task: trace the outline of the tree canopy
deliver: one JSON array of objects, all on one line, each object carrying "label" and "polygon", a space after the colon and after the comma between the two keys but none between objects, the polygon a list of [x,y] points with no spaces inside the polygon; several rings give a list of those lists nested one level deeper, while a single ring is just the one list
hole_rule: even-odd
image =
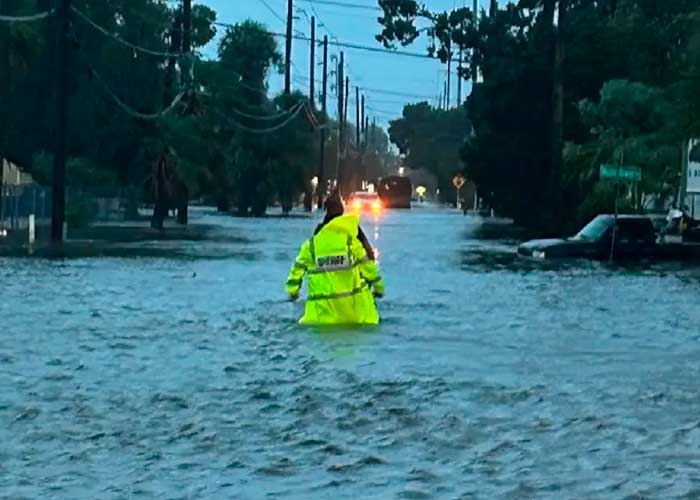
[{"label": "tree canopy", "polygon": [[[248,20],[220,30],[215,10],[196,4],[192,10],[191,53],[183,53],[184,18],[179,3],[154,0],[107,2],[100,0],[74,0],[71,23],[69,67],[67,183],[85,190],[112,186],[115,193],[126,188],[139,199],[156,203],[161,200],[160,219],[178,198],[203,198],[242,215],[264,215],[269,205],[278,202],[287,211],[310,186],[319,166],[319,125],[327,126],[327,169],[336,159],[331,145],[338,139],[333,122],[308,106],[308,97],[300,93],[273,95],[267,87],[268,76],[281,69],[282,59],[277,42],[264,25]],[[56,52],[57,21],[53,15],[39,22],[0,24],[0,146],[0,155],[32,171],[40,182],[50,182],[50,166],[54,148]],[[0,12],[7,16],[27,15],[51,8],[51,0],[22,0],[0,3]],[[378,131],[369,156],[390,155],[388,143]],[[217,42],[214,58],[204,57],[202,48]]]},{"label": "tree canopy", "polygon": [[409,168],[418,170],[423,168],[434,174],[438,180],[438,185],[443,200],[452,201],[456,198],[452,184],[452,177],[463,170],[460,157],[460,149],[471,133],[471,126],[462,107],[446,111],[432,107],[426,102],[405,106],[402,117],[390,123],[389,136],[404,156],[404,162]]},{"label": "tree canopy", "polygon": [[[430,41],[429,52],[445,62],[461,50],[467,56],[460,72],[464,78],[479,77],[464,107],[475,133],[464,142],[461,155],[467,176],[473,180],[494,208],[528,226],[554,230],[579,224],[594,205],[601,211],[610,210],[611,199],[595,202],[601,191],[596,177],[601,162],[616,162],[621,156],[643,167],[645,181],[641,189],[648,195],[666,196],[679,184],[681,142],[700,133],[698,116],[691,111],[698,102],[698,78],[700,47],[700,8],[696,2],[685,0],[663,4],[653,0],[524,0],[499,6],[493,1],[489,12],[476,13],[465,7],[446,12],[432,12],[413,0],[378,0],[384,12],[378,39],[386,46],[410,44],[425,31]],[[417,27],[426,23],[429,28],[422,30]]]}]

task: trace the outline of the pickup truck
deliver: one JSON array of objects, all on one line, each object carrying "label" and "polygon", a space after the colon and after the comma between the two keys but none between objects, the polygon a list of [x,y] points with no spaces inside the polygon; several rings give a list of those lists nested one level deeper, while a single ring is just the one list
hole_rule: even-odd
[{"label": "pickup truck", "polygon": [[[587,225],[577,234],[571,238],[534,240],[521,244],[518,249],[518,255],[539,259],[566,258],[585,258],[597,260],[603,260],[610,257],[615,219],[615,215],[599,215]],[[643,259],[663,257],[669,257],[682,250],[668,245],[661,245],[657,243],[657,232],[650,217],[636,215],[622,215],[617,217],[617,227],[614,254],[617,259]]]}]

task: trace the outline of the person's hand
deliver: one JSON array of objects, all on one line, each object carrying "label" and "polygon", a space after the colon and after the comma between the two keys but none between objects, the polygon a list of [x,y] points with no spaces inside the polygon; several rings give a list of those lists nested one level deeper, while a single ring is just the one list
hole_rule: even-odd
[{"label": "person's hand", "polygon": [[384,294],[376,291],[374,291],[373,294],[376,299],[382,299],[384,296]]}]

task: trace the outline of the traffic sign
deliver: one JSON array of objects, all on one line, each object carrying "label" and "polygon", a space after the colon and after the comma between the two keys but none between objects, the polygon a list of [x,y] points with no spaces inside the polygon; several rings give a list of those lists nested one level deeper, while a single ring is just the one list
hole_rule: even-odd
[{"label": "traffic sign", "polygon": [[642,171],[640,167],[632,166],[621,166],[609,164],[602,164],[600,168],[600,179],[621,180],[636,182],[640,182],[642,178]]},{"label": "traffic sign", "polygon": [[464,184],[466,180],[464,176],[460,174],[457,174],[453,179],[453,184],[455,188],[459,190]]}]

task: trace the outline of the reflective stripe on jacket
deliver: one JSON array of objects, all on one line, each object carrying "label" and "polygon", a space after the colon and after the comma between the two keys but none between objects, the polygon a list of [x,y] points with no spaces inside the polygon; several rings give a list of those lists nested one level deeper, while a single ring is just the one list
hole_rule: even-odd
[{"label": "reflective stripe on jacket", "polygon": [[384,294],[384,285],[375,262],[369,259],[366,250],[358,239],[359,217],[355,215],[346,215],[335,218],[329,222],[314,236],[303,244],[290,272],[287,282],[287,294],[298,295],[304,276],[308,275],[308,295],[304,316],[299,321],[303,324],[378,324],[379,317],[372,291],[372,287],[378,294]]}]

